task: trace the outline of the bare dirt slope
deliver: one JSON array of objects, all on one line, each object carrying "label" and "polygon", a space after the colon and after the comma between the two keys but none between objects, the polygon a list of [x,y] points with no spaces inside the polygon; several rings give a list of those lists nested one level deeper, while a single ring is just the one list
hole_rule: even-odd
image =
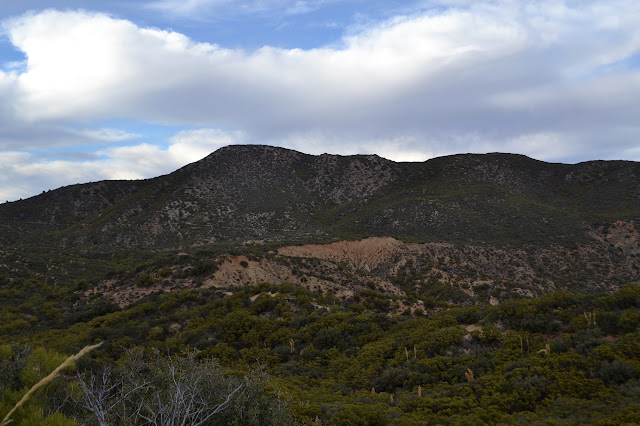
[{"label": "bare dirt slope", "polygon": [[341,241],[328,244],[315,244],[284,247],[278,250],[278,254],[291,257],[314,258],[349,264],[355,268],[367,271],[372,271],[382,265],[388,264],[395,258],[402,254],[406,254],[408,250],[407,245],[402,242],[390,237],[374,237],[356,241]]}]

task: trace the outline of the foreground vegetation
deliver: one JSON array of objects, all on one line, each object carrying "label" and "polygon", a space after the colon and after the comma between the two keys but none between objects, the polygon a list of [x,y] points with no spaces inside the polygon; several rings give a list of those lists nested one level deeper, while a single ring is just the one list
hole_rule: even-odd
[{"label": "foreground vegetation", "polygon": [[160,407],[177,394],[188,395],[180,383],[197,383],[189,390],[205,424],[294,424],[457,424],[488,423],[624,424],[640,423],[640,284],[629,284],[610,295],[595,296],[560,292],[529,300],[511,300],[498,305],[453,306],[442,303],[428,311],[395,316],[388,313],[388,297],[368,289],[344,300],[330,293],[317,294],[296,286],[263,284],[232,292],[219,289],[192,290],[152,295],[132,306],[120,308],[98,297],[85,301],[77,295],[82,283],[67,287],[53,287],[34,280],[3,283],[0,292],[0,418],[4,417],[27,390],[87,343],[105,342],[37,393],[14,414],[15,424],[150,424],[175,424],[161,421]]}]

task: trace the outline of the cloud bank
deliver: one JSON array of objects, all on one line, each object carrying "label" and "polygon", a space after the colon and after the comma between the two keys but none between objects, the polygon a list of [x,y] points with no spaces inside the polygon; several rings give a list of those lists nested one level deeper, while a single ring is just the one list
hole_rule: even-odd
[{"label": "cloud bank", "polygon": [[[23,177],[26,182],[58,173],[57,162],[33,164],[33,156],[23,150],[100,141],[138,141],[96,153],[96,158],[80,165],[78,180],[149,177],[196,160],[223,144],[242,142],[280,145],[311,153],[377,153],[392,159],[421,161],[434,156],[462,152],[513,151],[544,160],[573,162],[591,159],[639,159],[640,115],[640,3],[628,1],[536,2],[505,1],[457,2],[458,6],[422,9],[348,34],[332,45],[308,50],[267,47],[252,51],[225,48],[212,43],[195,41],[180,33],[145,27],[100,12],[47,10],[4,21],[2,29],[12,44],[24,53],[27,61],[20,67],[0,71],[0,96],[8,101],[0,105],[0,149],[4,154],[2,174]],[[124,117],[159,125],[190,126],[193,130],[176,134],[163,149],[136,132],[109,128],[87,129],[91,123]],[[0,198],[12,198],[37,186],[26,184],[24,191],[0,189]],[[186,9],[210,6],[212,2],[192,1],[182,2]],[[170,0],[155,5],[171,7]]]}]

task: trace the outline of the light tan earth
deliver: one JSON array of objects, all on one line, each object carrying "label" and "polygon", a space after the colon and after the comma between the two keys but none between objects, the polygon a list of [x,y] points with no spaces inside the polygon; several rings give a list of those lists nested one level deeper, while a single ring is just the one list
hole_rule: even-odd
[{"label": "light tan earth", "polygon": [[333,261],[341,263],[349,263],[357,269],[362,269],[366,271],[371,271],[375,269],[379,266],[391,262],[394,258],[407,252],[407,244],[390,237],[374,237],[356,241],[341,241],[328,244],[317,244],[283,247],[278,250],[278,254],[286,256],[299,257],[309,257]]}]

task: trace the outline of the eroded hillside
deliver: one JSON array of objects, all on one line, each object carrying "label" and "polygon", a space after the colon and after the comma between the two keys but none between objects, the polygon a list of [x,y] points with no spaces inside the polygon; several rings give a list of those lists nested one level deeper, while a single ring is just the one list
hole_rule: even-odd
[{"label": "eroded hillside", "polygon": [[[439,301],[455,303],[469,303],[476,301],[495,303],[515,297],[530,297],[557,290],[588,291],[610,291],[627,282],[640,280],[640,247],[637,229],[633,222],[619,222],[595,235],[590,244],[570,246],[506,248],[438,243],[407,243],[388,237],[375,237],[354,241],[340,241],[332,243],[286,246],[262,255],[226,255],[210,259],[212,266],[205,274],[189,274],[194,265],[176,265],[148,270],[124,279],[104,281],[94,292],[106,292],[119,304],[124,306],[156,291],[174,291],[186,288],[235,288],[267,282],[275,284],[291,283],[301,285],[315,292],[331,293],[342,299],[350,298],[362,291],[371,291],[405,300],[416,300],[413,309],[424,306],[424,301],[433,306]],[[148,275],[152,280],[140,281],[140,274]],[[397,307],[406,308],[406,304],[398,302]]]},{"label": "eroded hillside", "polygon": [[100,182],[63,188],[22,201],[0,205],[0,278],[7,280],[33,278],[54,284],[88,279],[95,294],[107,290],[121,305],[155,291],[168,291],[188,287],[232,287],[266,282],[299,283],[313,290],[330,291],[349,298],[364,290],[434,303],[438,300],[467,304],[470,300],[498,301],[517,296],[530,296],[557,289],[608,290],[639,278],[640,162],[596,161],[572,165],[547,163],[512,154],[460,155],[436,158],[422,163],[396,163],[377,156],[309,155],[286,149],[264,146],[229,146],[168,175],[145,181]]}]

